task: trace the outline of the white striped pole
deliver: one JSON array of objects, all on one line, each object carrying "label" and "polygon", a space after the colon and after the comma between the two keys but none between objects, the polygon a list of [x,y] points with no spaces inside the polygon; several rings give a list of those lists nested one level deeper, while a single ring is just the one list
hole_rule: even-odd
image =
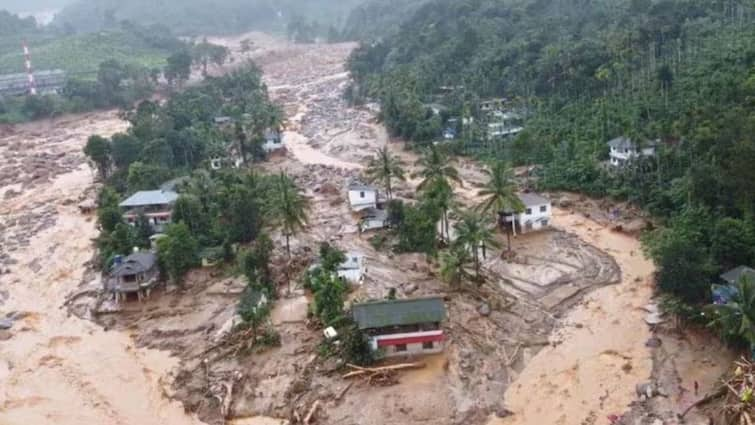
[{"label": "white striped pole", "polygon": [[26,70],[28,75],[29,93],[32,96],[37,94],[35,82],[31,60],[31,55],[28,46],[24,40],[23,45],[23,49],[25,58],[25,62]]}]

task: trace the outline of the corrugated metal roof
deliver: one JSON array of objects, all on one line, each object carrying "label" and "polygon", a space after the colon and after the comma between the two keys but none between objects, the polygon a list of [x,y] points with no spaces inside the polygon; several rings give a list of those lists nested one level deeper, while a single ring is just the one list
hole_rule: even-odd
[{"label": "corrugated metal roof", "polygon": [[368,185],[357,179],[354,179],[349,182],[348,186],[348,190],[351,191],[377,191],[377,188],[374,186]]},{"label": "corrugated metal roof", "polygon": [[156,190],[151,191],[141,191],[134,194],[119,205],[124,208],[154,205],[167,205],[173,202],[178,198],[178,194],[172,191]]},{"label": "corrugated metal roof", "polygon": [[524,205],[528,207],[542,205],[546,204],[550,204],[550,200],[538,194],[534,193],[519,193],[518,196]]},{"label": "corrugated metal roof", "polygon": [[445,307],[442,297],[421,298],[398,300],[389,300],[356,304],[352,306],[352,314],[360,329],[380,328],[384,327],[441,322],[445,317]]},{"label": "corrugated metal roof", "polygon": [[749,267],[745,266],[740,266],[725,273],[720,276],[723,280],[731,284],[737,284],[741,278],[746,277],[753,280],[755,283],[755,270]]}]

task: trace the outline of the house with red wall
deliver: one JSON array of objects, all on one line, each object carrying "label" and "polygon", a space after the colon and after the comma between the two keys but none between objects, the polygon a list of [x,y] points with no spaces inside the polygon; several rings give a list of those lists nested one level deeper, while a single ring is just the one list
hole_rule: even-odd
[{"label": "house with red wall", "polygon": [[441,323],[445,318],[445,307],[442,297],[437,296],[431,297],[395,300],[385,300],[354,304],[352,308],[352,315],[359,328],[368,336],[370,345],[373,350],[377,351],[384,357],[409,356],[439,353],[443,351],[445,338]]}]

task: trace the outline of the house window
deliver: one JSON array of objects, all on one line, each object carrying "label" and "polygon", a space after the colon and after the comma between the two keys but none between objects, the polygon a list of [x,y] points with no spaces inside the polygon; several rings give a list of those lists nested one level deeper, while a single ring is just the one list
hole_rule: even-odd
[{"label": "house window", "polygon": [[532,214],[532,210],[531,208],[527,208],[526,211],[526,215],[530,215]]},{"label": "house window", "polygon": [[360,198],[365,198],[365,192],[361,191],[363,192],[360,192]]},{"label": "house window", "polygon": [[406,352],[407,350],[407,345],[405,344],[397,344],[395,347],[395,351],[398,352]]},{"label": "house window", "polygon": [[540,207],[540,212],[545,213],[543,212],[547,212],[547,207],[548,206],[544,205]]},{"label": "house window", "polygon": [[548,219],[544,219],[543,221],[542,219],[542,226],[544,227],[549,225],[549,221]]},{"label": "house window", "polygon": [[435,348],[434,347],[434,345],[433,341],[426,341],[428,342],[423,342],[422,347],[423,349],[427,350]]}]

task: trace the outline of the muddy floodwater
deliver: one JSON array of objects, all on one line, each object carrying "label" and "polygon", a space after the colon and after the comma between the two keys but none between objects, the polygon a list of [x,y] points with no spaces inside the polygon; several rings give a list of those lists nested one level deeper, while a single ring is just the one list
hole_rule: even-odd
[{"label": "muddy floodwater", "polygon": [[108,136],[128,127],[114,112],[101,112],[30,124],[4,129],[0,143],[0,195],[5,198],[0,207],[1,246],[0,251],[0,313],[13,319],[12,326],[0,344],[0,424],[34,424],[78,425],[83,424],[156,424],[187,425],[200,423],[185,414],[180,403],[168,401],[164,396],[162,380],[176,363],[167,353],[136,348],[127,333],[108,332],[92,322],[69,315],[63,304],[67,296],[84,280],[85,265],[93,256],[92,238],[97,235],[93,218],[81,215],[77,203],[92,196],[93,175],[80,152],[90,134]]},{"label": "muddy floodwater", "polygon": [[[230,46],[236,65],[251,57],[262,67],[271,95],[286,112],[285,152],[258,166],[268,171],[286,170],[305,190],[312,206],[308,228],[291,241],[302,270],[321,241],[329,241],[342,249],[363,253],[369,272],[363,285],[350,294],[350,299],[383,298],[392,288],[401,297],[444,294],[449,317],[444,325],[449,344],[443,354],[425,359],[426,367],[402,374],[397,385],[382,387],[343,382],[336,368],[315,356],[321,335],[307,323],[307,298],[301,288],[278,301],[270,319],[281,336],[282,346],[254,356],[206,360],[206,347],[233,315],[243,280],[218,277],[210,271],[196,271],[188,278],[186,293],[158,293],[145,303],[126,305],[120,313],[95,322],[70,313],[67,300],[99,286],[98,276],[87,266],[94,254],[92,241],[97,235],[95,219],[78,211],[79,202],[94,199],[93,174],[80,151],[91,134],[109,136],[128,127],[114,112],[100,112],[0,129],[0,317],[11,329],[0,331],[0,425],[53,424],[185,425],[194,424],[273,425],[303,414],[320,401],[317,424],[486,424],[494,425],[597,424],[628,411],[637,384],[650,378],[654,362],[646,343],[652,335],[643,320],[653,289],[653,264],[642,255],[639,241],[570,209],[555,209],[552,230],[514,239],[516,258],[501,261],[501,250],[491,250],[482,267],[489,280],[473,292],[452,291],[438,278],[434,261],[419,254],[399,254],[377,249],[357,231],[356,223],[342,197],[347,180],[359,175],[375,149],[386,145],[406,163],[410,175],[417,155],[391,139],[370,108],[350,108],[340,96],[350,79],[344,65],[355,44],[296,46],[260,34],[209,40]],[[479,164],[466,158],[457,161],[463,183],[455,192],[464,205],[474,205],[483,177]],[[241,377],[226,414],[220,415],[213,388],[237,372]],[[395,185],[395,196],[409,201],[416,197],[417,178]],[[714,380],[713,369],[694,375],[695,379]],[[253,40],[252,52],[241,52],[241,39]],[[692,369],[702,364],[692,359],[683,363]]]}]

